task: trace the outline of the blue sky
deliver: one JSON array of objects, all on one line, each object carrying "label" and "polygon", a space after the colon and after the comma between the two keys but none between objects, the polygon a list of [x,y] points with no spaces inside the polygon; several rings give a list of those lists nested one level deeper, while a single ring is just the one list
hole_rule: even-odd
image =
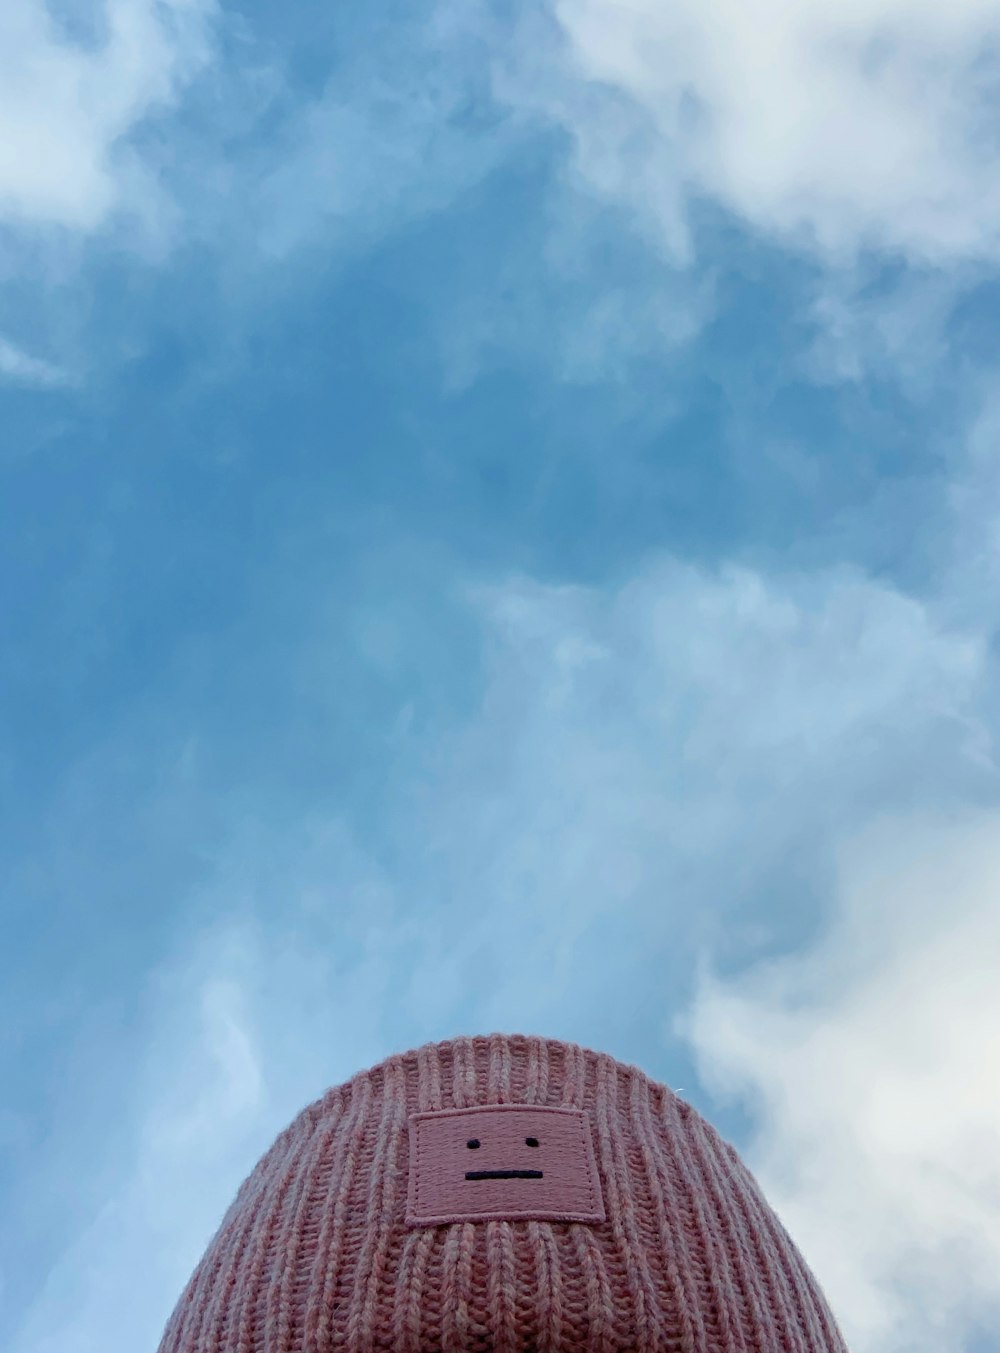
[{"label": "blue sky", "polygon": [[461,1032],[540,1032],[611,1052],[679,1090],[735,1142],[819,1275],[855,1353],[985,1353],[1000,1327],[1000,807],[996,609],[1000,556],[996,335],[1000,309],[999,3],[871,0],[852,6],[587,0],[367,8],[220,6],[205,0],[16,0],[0,13],[0,857],[3,879],[0,1344],[19,1353],[149,1349],[240,1181],[283,1125],[325,1089],[391,1053]]}]

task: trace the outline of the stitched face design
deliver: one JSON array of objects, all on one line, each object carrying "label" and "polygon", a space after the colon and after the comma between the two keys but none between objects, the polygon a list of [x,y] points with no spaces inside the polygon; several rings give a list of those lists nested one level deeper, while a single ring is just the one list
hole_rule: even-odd
[{"label": "stitched face design", "polygon": [[410,1161],[406,1223],[411,1226],[439,1224],[450,1221],[528,1218],[596,1222],[606,1220],[588,1113],[578,1108],[497,1105],[416,1113],[409,1117]]}]

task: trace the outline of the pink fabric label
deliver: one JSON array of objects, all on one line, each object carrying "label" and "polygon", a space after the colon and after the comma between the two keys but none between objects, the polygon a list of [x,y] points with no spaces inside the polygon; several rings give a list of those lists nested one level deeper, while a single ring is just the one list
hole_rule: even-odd
[{"label": "pink fabric label", "polygon": [[606,1218],[587,1111],[575,1108],[496,1105],[413,1113],[408,1119],[410,1152],[406,1225],[420,1226],[462,1221],[533,1219],[603,1222]]}]

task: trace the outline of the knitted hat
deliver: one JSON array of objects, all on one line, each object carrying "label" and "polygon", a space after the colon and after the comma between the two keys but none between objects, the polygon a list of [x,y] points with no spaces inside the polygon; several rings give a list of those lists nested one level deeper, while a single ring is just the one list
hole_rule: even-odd
[{"label": "knitted hat", "polygon": [[696,1110],[638,1069],[578,1045],[536,1036],[494,1034],[426,1044],[360,1072],[304,1109],[278,1137],[243,1183],[167,1322],[158,1353],[570,1353],[848,1353],[820,1286],[736,1152]]}]

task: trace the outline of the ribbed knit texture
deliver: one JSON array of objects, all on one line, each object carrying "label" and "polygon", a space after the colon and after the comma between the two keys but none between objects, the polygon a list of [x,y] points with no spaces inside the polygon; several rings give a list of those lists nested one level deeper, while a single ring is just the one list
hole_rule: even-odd
[{"label": "ribbed knit texture", "polygon": [[[846,1353],[846,1347],[819,1284],[736,1152],[695,1109],[635,1067],[572,1043],[535,1036],[494,1034],[426,1044],[359,1073],[303,1110],[281,1134],[244,1181],[167,1323],[158,1353],[376,1353],[569,1353]],[[501,1103],[586,1108],[608,1220],[598,1223],[523,1219],[406,1226],[409,1113]]]}]

